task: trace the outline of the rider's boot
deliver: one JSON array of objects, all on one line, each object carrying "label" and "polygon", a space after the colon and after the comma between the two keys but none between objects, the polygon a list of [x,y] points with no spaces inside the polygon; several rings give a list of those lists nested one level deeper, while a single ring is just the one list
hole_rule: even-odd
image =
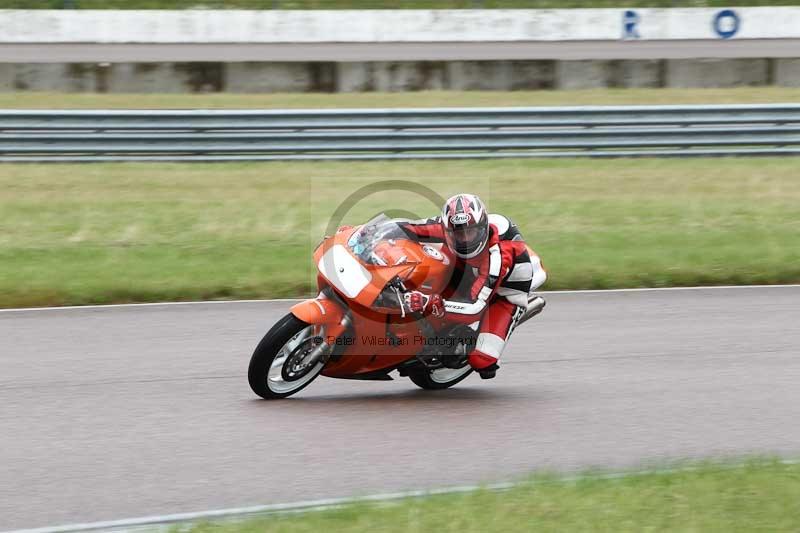
[{"label": "rider's boot", "polygon": [[497,358],[493,357],[478,350],[473,350],[469,355],[469,363],[476,372],[478,372],[482,379],[491,379],[495,377],[497,369],[499,368],[497,364]]},{"label": "rider's boot", "polygon": [[481,379],[490,379],[494,378],[499,367],[497,364],[494,364],[489,367],[483,368],[485,369],[478,370],[479,376],[480,374]]}]

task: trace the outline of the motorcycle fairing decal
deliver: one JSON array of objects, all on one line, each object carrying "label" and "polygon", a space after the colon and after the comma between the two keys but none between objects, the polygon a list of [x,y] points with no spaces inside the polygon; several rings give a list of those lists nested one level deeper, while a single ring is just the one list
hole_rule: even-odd
[{"label": "motorcycle fairing decal", "polygon": [[435,248],[431,246],[426,244],[427,245],[423,245],[422,249],[424,253],[433,258],[440,261],[444,261],[444,256]]},{"label": "motorcycle fairing decal", "polygon": [[326,251],[320,259],[317,266],[321,274],[337,289],[349,298],[355,298],[372,280],[371,273],[359,263],[343,245],[336,244]]}]

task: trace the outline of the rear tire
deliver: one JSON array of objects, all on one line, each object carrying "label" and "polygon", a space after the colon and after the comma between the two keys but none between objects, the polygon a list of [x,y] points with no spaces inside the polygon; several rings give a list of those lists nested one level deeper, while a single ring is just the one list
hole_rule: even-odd
[{"label": "rear tire", "polygon": [[467,361],[467,354],[476,339],[476,331],[464,325],[456,325],[439,334],[450,341],[456,341],[452,345],[448,342],[453,351],[438,355],[440,359],[447,358],[454,366],[463,362],[463,366],[456,368],[443,367],[431,370],[421,364],[408,370],[408,377],[419,387],[428,390],[440,390],[449,388],[462,381],[473,372]]},{"label": "rear tire", "polygon": [[468,365],[459,369],[442,368],[434,370],[430,370],[422,366],[408,370],[408,376],[411,381],[422,389],[431,390],[442,390],[453,386],[462,381],[472,373],[472,369]]},{"label": "rear tire", "polygon": [[[313,334],[313,327],[289,313],[273,326],[257,346],[251,358],[248,373],[248,379],[252,390],[261,397],[265,399],[276,399],[285,398],[301,390],[310,384],[320,373],[324,365],[324,361],[319,362],[294,381],[288,381],[283,378],[287,375],[283,370],[283,362],[289,359],[288,352],[295,349]],[[275,362],[280,355],[281,359]]]}]

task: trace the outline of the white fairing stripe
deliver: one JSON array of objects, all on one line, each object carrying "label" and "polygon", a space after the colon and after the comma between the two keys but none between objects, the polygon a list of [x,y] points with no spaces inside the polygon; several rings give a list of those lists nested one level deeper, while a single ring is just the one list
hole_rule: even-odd
[{"label": "white fairing stripe", "polygon": [[499,245],[496,244],[489,248],[490,256],[489,271],[489,275],[497,277],[500,275],[500,271],[502,262]]},{"label": "white fairing stripe", "polygon": [[486,300],[488,299],[492,292],[492,288],[484,286],[479,293],[479,299]]},{"label": "white fairing stripe", "polygon": [[318,262],[318,268],[320,272],[328,281],[349,298],[355,298],[371,281],[371,275],[348,251],[344,246],[337,244],[325,252]]},{"label": "white fairing stripe", "polygon": [[479,333],[476,344],[476,350],[493,357],[499,359],[503,351],[506,342],[503,338],[491,333]]},{"label": "white fairing stripe", "polygon": [[546,271],[542,268],[540,258],[537,256],[533,256],[531,259],[531,263],[533,268],[533,272],[531,286],[530,290],[532,291],[536,289],[542,285],[546,281],[547,277]]}]

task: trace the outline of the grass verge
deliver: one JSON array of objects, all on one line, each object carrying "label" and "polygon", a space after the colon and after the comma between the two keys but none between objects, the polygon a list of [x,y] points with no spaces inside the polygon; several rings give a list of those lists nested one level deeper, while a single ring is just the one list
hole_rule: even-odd
[{"label": "grass verge", "polygon": [[199,94],[117,94],[22,92],[0,94],[0,108],[12,109],[93,108],[122,109],[145,108],[370,108],[397,107],[460,107],[602,105],[690,104],[779,103],[800,101],[800,88],[772,87],[743,87],[723,89],[612,89],[493,92],[489,91],[433,91],[394,93],[340,93],[334,94],[312,93],[239,94],[223,93]]},{"label": "grass verge", "polygon": [[[298,296],[311,293],[315,276],[310,253],[326,230],[331,214],[353,191],[369,183],[390,179],[410,179],[433,189],[442,196],[465,190],[481,194],[494,212],[505,213],[517,222],[529,243],[539,252],[551,275],[545,288],[560,289],[783,283],[800,282],[800,186],[795,158],[728,159],[558,160],[528,160],[189,164],[0,165],[0,307],[154,301]],[[347,213],[342,223],[360,223],[378,211],[399,207],[419,217],[435,214],[438,207],[414,195],[393,190],[371,195]]]},{"label": "grass verge", "polygon": [[694,469],[667,473],[635,474],[612,479],[592,475],[569,481],[554,477],[537,477],[508,491],[498,492],[485,491],[403,500],[389,504],[356,504],[333,510],[293,515],[272,516],[240,523],[197,525],[189,530],[193,533],[219,532],[224,533],[277,532],[294,533],[324,531],[351,532],[455,532],[462,533],[496,531],[509,532],[552,531],[723,531],[728,532],[777,531],[796,531],[800,526],[800,465],[788,465],[759,459],[741,467],[718,463],[703,464]]}]

